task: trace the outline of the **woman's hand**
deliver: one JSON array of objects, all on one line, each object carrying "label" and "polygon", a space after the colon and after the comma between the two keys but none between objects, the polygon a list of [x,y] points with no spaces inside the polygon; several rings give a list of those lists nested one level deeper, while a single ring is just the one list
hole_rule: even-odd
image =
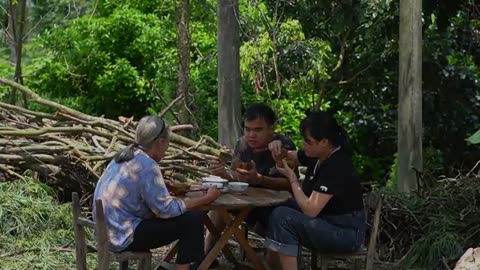
[{"label": "woman's hand", "polygon": [[210,186],[205,196],[208,200],[207,204],[208,204],[216,200],[221,194],[220,190],[218,189],[214,186],[211,187]]},{"label": "woman's hand", "polygon": [[174,188],[174,183],[170,180],[166,180],[165,178],[164,183],[168,190],[170,190],[173,186]]},{"label": "woman's hand", "polygon": [[224,178],[228,178],[228,174],[224,165],[220,160],[212,160],[209,164],[209,168],[208,166],[209,172],[213,175],[215,175]]},{"label": "woman's hand", "polygon": [[282,142],[279,140],[274,140],[268,144],[268,148],[271,152],[272,153],[272,157],[276,160],[277,159],[281,156],[282,152]]},{"label": "woman's hand", "polygon": [[276,169],[287,178],[291,185],[294,182],[298,181],[297,177],[294,171],[289,167],[286,159],[282,159],[283,167],[283,168],[276,166]]}]

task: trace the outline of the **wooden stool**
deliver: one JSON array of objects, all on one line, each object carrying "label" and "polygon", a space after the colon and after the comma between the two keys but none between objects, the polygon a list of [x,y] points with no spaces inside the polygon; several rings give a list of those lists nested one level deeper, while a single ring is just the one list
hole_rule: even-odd
[{"label": "wooden stool", "polygon": [[[139,261],[137,270],[151,270],[151,259],[152,257],[150,252],[126,252],[112,253],[108,251],[108,238],[102,201],[98,200],[95,201],[96,213],[96,223],[82,216],[79,198],[77,193],[72,193],[72,204],[73,220],[75,235],[76,257],[76,266],[77,270],[87,270],[86,253],[92,251],[98,253],[98,270],[108,270],[110,265],[110,255],[119,262],[121,270],[127,270],[130,259]],[[94,248],[87,251],[87,247],[85,235],[85,227],[95,230],[96,228],[97,238],[97,248]]]},{"label": "wooden stool", "polygon": [[[330,254],[320,253],[314,250],[311,251],[311,270],[317,270],[317,258],[320,258],[321,264],[321,270],[327,270],[328,268],[327,263],[329,259],[354,259],[354,268],[359,269],[361,260],[365,260],[365,270],[373,270],[373,263],[376,252],[376,242],[377,238],[382,206],[382,199],[378,196],[372,193],[367,195],[365,202],[365,206],[369,208],[374,210],[373,220],[371,220],[370,233],[368,248],[364,247],[357,251],[352,253],[342,254]],[[299,258],[302,256],[299,254]]]}]

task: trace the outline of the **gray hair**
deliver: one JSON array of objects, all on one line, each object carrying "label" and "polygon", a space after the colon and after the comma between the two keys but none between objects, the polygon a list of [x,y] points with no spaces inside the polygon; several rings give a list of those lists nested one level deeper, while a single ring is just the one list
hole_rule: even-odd
[{"label": "gray hair", "polygon": [[131,160],[134,156],[134,153],[136,149],[148,150],[155,146],[159,139],[163,139],[167,138],[169,134],[168,130],[168,126],[162,118],[158,116],[144,116],[139,122],[136,129],[135,138],[135,143],[128,146],[119,152],[115,155],[114,160],[118,163],[120,163]]}]

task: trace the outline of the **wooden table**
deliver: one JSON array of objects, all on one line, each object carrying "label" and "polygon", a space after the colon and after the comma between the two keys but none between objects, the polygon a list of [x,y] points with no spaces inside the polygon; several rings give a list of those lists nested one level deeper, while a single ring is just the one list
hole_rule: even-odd
[{"label": "wooden table", "polygon": [[[285,191],[277,191],[259,188],[255,188],[249,187],[245,192],[239,193],[225,192],[217,200],[210,204],[200,208],[204,213],[204,219],[205,225],[210,232],[219,238],[215,245],[209,252],[199,266],[199,270],[207,270],[222,250],[227,259],[235,264],[236,261],[233,255],[226,245],[231,236],[235,236],[241,248],[243,248],[247,257],[253,264],[256,269],[265,269],[265,266],[252,248],[241,230],[240,226],[253,208],[273,206],[277,205],[287,200],[291,196],[289,192]],[[211,210],[217,210],[224,221],[226,226],[223,232],[217,229],[207,214]],[[190,192],[183,198],[186,200],[193,197],[203,196],[203,192]],[[176,253],[174,246],[163,260],[170,261]],[[235,209],[238,213],[233,216],[228,212]]]}]

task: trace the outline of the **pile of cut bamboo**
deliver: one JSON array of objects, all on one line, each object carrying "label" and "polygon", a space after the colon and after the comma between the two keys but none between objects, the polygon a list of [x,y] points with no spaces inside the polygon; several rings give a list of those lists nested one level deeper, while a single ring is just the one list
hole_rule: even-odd
[{"label": "pile of cut bamboo", "polygon": [[[52,113],[29,110],[24,108],[0,102],[0,180],[10,180],[24,177],[26,173],[30,173],[51,184],[70,189],[91,191],[105,167],[117,151],[134,141],[136,122],[131,118],[120,117],[116,120],[88,115],[41,97],[28,88],[9,80],[0,78],[0,84],[10,86],[26,94],[31,102],[47,107]],[[171,142],[165,156],[160,162],[165,177],[183,182],[188,181],[194,181],[208,173],[206,165],[209,160],[217,157],[228,161],[231,157],[230,150],[222,146],[207,136],[202,136],[198,142],[175,133],[192,127],[188,125],[171,126]]]}]

